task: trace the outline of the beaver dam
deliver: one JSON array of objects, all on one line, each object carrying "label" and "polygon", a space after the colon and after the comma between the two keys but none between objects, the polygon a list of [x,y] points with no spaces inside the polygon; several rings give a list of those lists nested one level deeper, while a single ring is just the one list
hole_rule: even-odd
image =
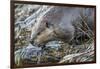
[{"label": "beaver dam", "polygon": [[[15,28],[14,30],[15,34],[15,45],[14,49],[15,63],[16,66],[23,66],[29,64],[41,64],[64,63],[74,63],[87,62],[91,62],[95,61],[95,49],[94,44],[95,46],[94,40],[95,36],[94,31],[94,13],[95,9],[93,8],[83,8],[85,7],[80,8],[68,7],[62,7],[64,8],[59,7],[44,5],[37,5],[21,4],[17,4],[16,2],[14,12],[15,10],[15,16],[14,14],[15,22],[14,24]],[[76,14],[78,15],[73,15]],[[63,8],[63,12],[62,10]]]}]

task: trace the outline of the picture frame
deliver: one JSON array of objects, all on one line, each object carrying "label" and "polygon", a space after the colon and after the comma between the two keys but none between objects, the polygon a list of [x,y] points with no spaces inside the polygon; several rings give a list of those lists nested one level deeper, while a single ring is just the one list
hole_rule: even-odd
[{"label": "picture frame", "polygon": [[[11,12],[10,19],[11,17],[11,26],[10,30],[11,34],[10,35],[11,39],[10,56],[11,54],[10,59],[11,60],[10,62],[11,66],[9,67],[14,68],[19,68],[36,67],[51,66],[68,65],[85,64],[89,64],[96,63],[96,6],[94,5],[89,5],[71,4],[53,3],[42,2],[26,1],[21,1],[11,0],[10,5],[11,9],[10,13]],[[57,46],[57,50],[49,47],[50,48],[46,48],[47,50],[44,49],[44,44],[43,47],[38,47],[39,52],[36,53],[40,54],[39,53],[41,49],[46,51],[46,54],[44,57],[42,52],[42,57],[41,59],[41,55],[39,59],[38,58],[39,55],[35,55],[37,56],[33,59],[33,56],[31,56],[30,58],[33,60],[27,59],[26,61],[26,57],[27,58],[25,54],[27,54],[28,51],[30,52],[31,51],[30,47],[28,47],[29,42],[32,43],[30,42],[35,43],[32,41],[30,41],[30,36],[32,36],[32,30],[31,26],[30,26],[32,23],[32,19],[34,23],[37,23],[39,19],[38,18],[42,16],[45,16],[46,13],[45,10],[48,10],[49,6],[50,7],[53,6],[57,6],[64,7],[68,7],[68,9],[73,8],[87,8],[91,9],[92,7],[93,15],[92,17],[90,14],[90,18],[93,17],[92,22],[90,20],[89,22],[93,23],[92,27],[90,26],[87,25],[84,20],[79,23],[82,23],[82,26],[84,26],[82,30],[88,31],[92,28],[92,35],[91,32],[83,32],[86,33],[84,37],[83,34],[80,39],[80,37],[74,37],[72,41],[70,41],[68,45],[72,45],[71,46],[67,46],[67,48],[61,46],[62,47],[58,49],[58,47]],[[44,4],[46,7],[44,9],[42,8],[43,11],[37,14],[37,18],[34,14],[34,13],[38,11]],[[87,18],[86,22],[88,22],[89,18],[87,12],[85,16],[83,15],[84,11],[83,9],[82,16],[83,16]],[[87,43],[86,45],[85,40],[89,41],[89,40],[93,42],[91,46],[91,42],[87,47]],[[30,30],[31,30],[31,34],[30,31],[27,31],[26,27],[25,26],[29,23],[30,23],[28,30]],[[57,15],[57,17],[54,17],[54,20],[58,17],[62,15]],[[48,27],[49,25],[47,24],[44,25],[46,26],[51,29],[52,27]],[[76,26],[81,26],[77,24],[77,25],[73,25],[75,28],[76,29]],[[66,56],[68,60],[63,60]],[[54,32],[56,35],[60,35],[58,33]],[[77,19],[80,19],[76,21],[78,21],[83,20],[79,18]],[[62,42],[57,42],[62,44],[64,42],[60,41]],[[83,46],[84,48],[80,49],[82,48],[79,46]],[[59,56],[59,53],[66,53],[64,54],[60,54]],[[25,53],[21,52],[25,50]],[[78,40],[76,43],[75,39]],[[47,51],[51,52],[52,53],[48,53]],[[52,57],[51,58],[51,54],[54,56]],[[22,57],[25,58],[23,61]],[[53,26],[54,28],[58,26]],[[47,38],[45,34],[45,39]],[[81,38],[82,39],[83,42],[81,42]],[[69,48],[68,51],[66,51],[67,49],[68,48]],[[92,13],[90,10],[89,13]],[[37,21],[34,20],[36,17],[36,19]],[[75,21],[71,22],[74,23],[75,23]],[[33,48],[32,47],[32,52],[33,52]],[[36,6],[35,8],[32,6]],[[50,24],[50,26],[52,26],[52,24]],[[88,50],[89,48],[89,52],[87,52]],[[67,56],[65,55],[67,52]],[[76,33],[76,32],[75,30],[74,33]],[[75,35],[77,36],[81,35],[79,34],[80,35]],[[57,43],[56,41],[54,44]],[[32,53],[32,55],[35,54],[33,53]],[[34,24],[32,25],[33,27],[34,25]],[[61,52],[58,51],[61,50]],[[31,55],[27,56],[29,57]],[[47,57],[48,55],[49,57],[49,58]],[[42,59],[43,61],[43,62],[41,61]],[[40,15],[43,14],[45,15]],[[54,15],[56,14],[51,14]],[[74,13],[73,16],[74,18]],[[44,32],[45,33],[48,31]],[[57,59],[54,58],[56,57]],[[34,59],[34,64],[33,62]],[[70,13],[69,11],[68,13]],[[63,34],[62,32],[61,34]],[[48,37],[50,37],[49,35]],[[35,49],[37,49],[36,47]],[[82,51],[83,49],[83,53]],[[36,52],[35,50],[34,52]],[[24,57],[23,55],[24,53]],[[44,59],[45,57],[45,61]],[[80,13],[81,15],[81,12]],[[87,36],[88,35],[90,36]],[[58,36],[57,37],[58,39]],[[77,47],[78,46],[80,47]],[[24,47],[26,48],[23,48]],[[26,49],[27,48],[29,49]],[[73,51],[74,50],[76,51]],[[57,54],[54,54],[55,53]],[[21,55],[23,56],[20,56]],[[59,57],[60,56],[62,57]],[[75,56],[77,57],[74,57]],[[59,58],[61,59],[58,59]],[[23,62],[20,62],[21,61]]]}]

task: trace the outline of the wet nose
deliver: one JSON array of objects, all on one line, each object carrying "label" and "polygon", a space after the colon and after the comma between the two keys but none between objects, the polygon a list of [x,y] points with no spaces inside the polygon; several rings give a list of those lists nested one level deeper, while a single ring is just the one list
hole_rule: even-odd
[{"label": "wet nose", "polygon": [[33,45],[34,45],[34,41],[33,40],[29,40],[29,42]]},{"label": "wet nose", "polygon": [[39,44],[38,44],[32,40],[28,41],[34,46],[39,47]]}]

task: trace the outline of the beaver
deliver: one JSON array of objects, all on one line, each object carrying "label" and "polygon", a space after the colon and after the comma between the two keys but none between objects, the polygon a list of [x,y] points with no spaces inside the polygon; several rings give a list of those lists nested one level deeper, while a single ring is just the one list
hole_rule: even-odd
[{"label": "beaver", "polygon": [[32,31],[31,36],[31,43],[33,43],[38,46],[42,46],[46,44],[46,43],[51,41],[58,40],[65,42],[67,42],[67,43],[71,41],[74,37],[75,32],[75,28],[73,24],[72,25],[72,21],[77,20],[75,19],[80,18],[80,12],[84,13],[82,14],[85,15],[89,16],[88,20],[91,26],[91,23],[93,23],[94,14],[92,13],[94,13],[93,8],[77,7],[73,7],[57,6],[52,6],[50,7],[54,7],[48,11],[45,15],[43,15],[33,27],[31,33]]}]

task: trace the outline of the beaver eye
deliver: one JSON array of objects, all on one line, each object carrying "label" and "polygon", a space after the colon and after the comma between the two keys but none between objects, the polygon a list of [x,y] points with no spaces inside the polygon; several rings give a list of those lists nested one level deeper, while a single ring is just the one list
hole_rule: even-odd
[{"label": "beaver eye", "polygon": [[49,27],[49,23],[47,21],[45,24],[48,29]]},{"label": "beaver eye", "polygon": [[49,22],[45,22],[45,26],[48,28],[50,28],[54,26],[54,25]]}]

